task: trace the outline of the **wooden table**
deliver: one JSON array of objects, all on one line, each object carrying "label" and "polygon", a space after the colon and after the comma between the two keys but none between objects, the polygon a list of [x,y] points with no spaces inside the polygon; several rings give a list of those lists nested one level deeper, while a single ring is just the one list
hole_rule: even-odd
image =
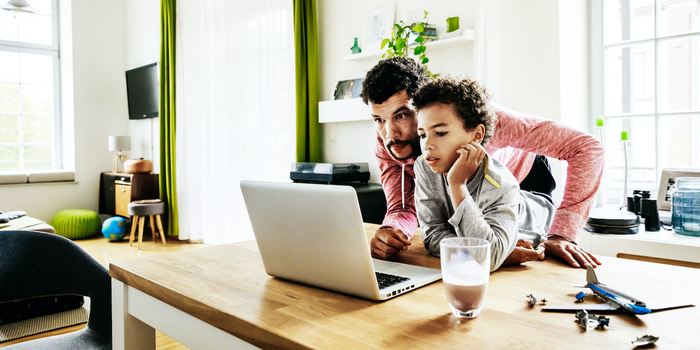
[{"label": "wooden table", "polygon": [[[261,348],[320,349],[364,349],[371,348],[432,349],[630,349],[635,338],[649,333],[659,337],[657,349],[695,349],[699,348],[700,307],[673,310],[640,316],[611,315],[609,329],[583,332],[578,326],[573,314],[540,312],[541,305],[528,308],[526,295],[533,293],[539,298],[546,297],[550,305],[572,304],[578,289],[568,285],[585,283],[585,270],[571,268],[554,259],[501,269],[491,275],[484,309],[476,319],[458,320],[450,314],[441,280],[386,302],[371,302],[270,277],[265,272],[255,242],[249,241],[142,258],[110,264],[110,273],[113,278],[113,307],[114,349],[154,349],[154,327],[187,347],[195,349],[225,349],[250,347],[249,343]],[[596,270],[600,280],[649,302],[666,299],[699,302],[700,270],[638,261],[602,257],[603,265]],[[419,237],[414,237],[412,248],[400,254],[400,261],[439,269],[440,260],[427,254]],[[367,236],[371,236],[377,225],[365,224]]]}]

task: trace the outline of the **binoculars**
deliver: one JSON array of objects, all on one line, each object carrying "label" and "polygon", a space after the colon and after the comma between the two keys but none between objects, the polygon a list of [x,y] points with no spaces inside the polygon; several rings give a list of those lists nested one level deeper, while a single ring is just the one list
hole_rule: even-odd
[{"label": "binoculars", "polygon": [[658,209],[656,200],[650,198],[650,191],[646,190],[633,190],[633,197],[627,197],[627,210],[640,216],[644,219],[645,229],[647,231],[660,231],[660,223]]}]

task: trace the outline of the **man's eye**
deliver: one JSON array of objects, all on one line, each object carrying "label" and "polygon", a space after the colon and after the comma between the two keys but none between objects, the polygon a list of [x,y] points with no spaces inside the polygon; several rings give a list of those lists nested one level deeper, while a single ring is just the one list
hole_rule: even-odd
[{"label": "man's eye", "polygon": [[436,132],[436,135],[440,137],[444,136],[448,133],[446,132]]},{"label": "man's eye", "polygon": [[404,116],[405,115],[401,113],[396,115],[396,119],[402,119]]}]

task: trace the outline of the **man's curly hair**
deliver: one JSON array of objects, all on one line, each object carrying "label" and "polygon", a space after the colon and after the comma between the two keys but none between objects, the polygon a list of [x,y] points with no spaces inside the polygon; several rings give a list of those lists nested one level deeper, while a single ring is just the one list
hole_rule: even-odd
[{"label": "man's curly hair", "polygon": [[454,77],[448,76],[429,81],[420,88],[413,97],[413,102],[417,110],[439,103],[452,106],[456,114],[463,122],[465,130],[471,130],[480,124],[483,124],[485,128],[484,138],[481,144],[486,145],[494,133],[495,113],[489,102],[491,94],[487,89],[471,77]]},{"label": "man's curly hair", "polygon": [[394,56],[390,58],[382,60],[368,72],[362,85],[362,91],[360,95],[365,103],[381,104],[387,100],[392,96],[402,91],[406,91],[409,99],[415,94],[420,86],[428,80],[423,67],[421,66],[411,58]]}]

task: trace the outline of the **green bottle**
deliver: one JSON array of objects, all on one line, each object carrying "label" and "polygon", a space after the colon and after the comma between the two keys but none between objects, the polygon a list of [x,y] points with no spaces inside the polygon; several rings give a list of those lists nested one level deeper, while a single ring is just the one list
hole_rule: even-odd
[{"label": "green bottle", "polygon": [[358,41],[357,43],[358,38],[356,36],[354,39],[354,44],[351,48],[351,53],[354,54],[361,53],[361,49],[358,45]]}]

